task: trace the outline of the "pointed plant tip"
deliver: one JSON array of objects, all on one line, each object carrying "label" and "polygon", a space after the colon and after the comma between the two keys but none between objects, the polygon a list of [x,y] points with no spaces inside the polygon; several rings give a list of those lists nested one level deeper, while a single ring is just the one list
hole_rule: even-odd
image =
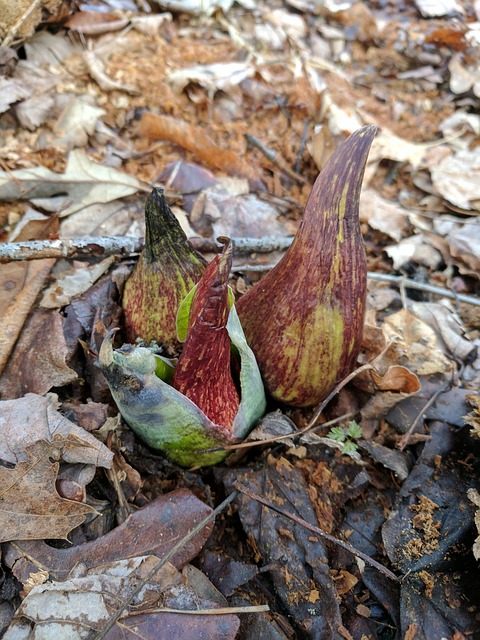
[{"label": "pointed plant tip", "polygon": [[109,329],[106,335],[105,334],[105,339],[112,339],[116,333],[120,330],[120,327],[115,327],[110,329]]},{"label": "pointed plant tip", "polygon": [[116,327],[109,330],[105,336],[100,349],[98,358],[100,363],[102,367],[109,367],[113,362],[113,337],[120,328]]}]

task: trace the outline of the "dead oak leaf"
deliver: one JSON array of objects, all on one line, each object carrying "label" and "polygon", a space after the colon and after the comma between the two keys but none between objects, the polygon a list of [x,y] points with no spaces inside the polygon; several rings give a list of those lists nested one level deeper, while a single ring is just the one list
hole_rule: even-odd
[{"label": "dead oak leaf", "polygon": [[62,448],[62,457],[65,462],[88,464],[110,468],[112,463],[113,453],[94,436],[69,420],[58,411],[59,405],[57,394],[51,393],[44,397],[37,394],[29,393],[23,397],[11,400],[0,401],[0,458],[6,462],[15,463],[26,459],[25,448],[34,442],[41,441],[54,442],[57,437],[62,436],[68,445]]},{"label": "dead oak leaf", "polygon": [[59,459],[61,450],[67,442],[64,438],[55,438],[53,442],[39,441],[25,448],[29,460],[18,462],[14,469],[0,468],[0,542],[19,539],[67,538],[68,533],[83,522],[87,514],[95,513],[95,509],[85,504],[61,498],[56,491],[55,484],[60,463],[51,461]]}]

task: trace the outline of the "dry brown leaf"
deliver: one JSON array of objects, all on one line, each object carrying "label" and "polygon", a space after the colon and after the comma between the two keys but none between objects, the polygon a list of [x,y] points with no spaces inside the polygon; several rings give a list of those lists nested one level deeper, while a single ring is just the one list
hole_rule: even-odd
[{"label": "dry brown leaf", "polygon": [[161,139],[170,141],[195,154],[208,167],[221,170],[230,175],[245,177],[257,183],[260,178],[258,170],[234,152],[222,148],[215,144],[203,129],[189,124],[185,121],[166,116],[157,115],[146,112],[142,115],[139,126],[139,134],[152,139]]},{"label": "dry brown leaf", "polygon": [[28,394],[23,398],[0,402],[0,458],[11,463],[26,460],[25,448],[38,441],[53,442],[55,437],[60,435],[65,439],[70,438],[62,453],[63,460],[67,462],[77,462],[110,468],[113,457],[113,453],[95,437],[71,422],[57,411],[59,405],[57,395],[49,394],[45,397],[34,394]]},{"label": "dry brown leaf", "polygon": [[116,236],[120,235],[137,236],[143,236],[144,230],[138,223],[132,222],[132,206],[123,200],[118,199],[104,204],[93,204],[86,207],[61,221],[61,233],[62,237],[72,237],[86,235]]},{"label": "dry brown leaf", "polygon": [[480,439],[480,395],[470,395],[466,397],[473,410],[463,417],[466,423],[472,427],[471,434]]},{"label": "dry brown leaf", "polygon": [[222,638],[226,640],[235,640],[240,621],[236,615],[225,612],[219,615],[199,616],[162,611],[163,607],[188,612],[217,609],[228,603],[199,570],[187,565],[181,573],[171,564],[167,562],[153,577],[147,578],[160,561],[152,555],[123,560],[89,570],[81,565],[73,577],[63,582],[54,582],[33,587],[20,606],[12,623],[5,636],[6,640],[23,637],[23,632],[41,629],[44,637],[63,639],[72,638],[79,640],[89,637],[92,629],[100,630],[123,602],[128,602],[131,593],[140,582],[145,581],[147,585],[132,601],[122,617],[105,636],[106,640],[122,637],[140,637],[145,640],[164,640],[168,638]]},{"label": "dry brown leaf", "polygon": [[425,303],[413,302],[409,307],[412,313],[418,318],[434,329],[438,336],[443,342],[451,355],[463,361],[468,360],[471,354],[476,348],[475,344],[465,337],[466,331],[457,315],[451,307],[450,303]]},{"label": "dry brown leaf", "polygon": [[56,259],[43,259],[26,263],[13,263],[0,265],[0,288],[2,295],[0,306],[0,320],[2,328],[0,335],[0,374],[3,372],[14,345],[17,340],[24,323],[38,294],[42,288],[47,277]]},{"label": "dry brown leaf", "polygon": [[271,237],[279,237],[283,238],[295,234],[295,229],[279,215],[280,211],[271,204],[252,194],[238,194],[227,188],[219,185],[206,189],[196,200],[190,216],[190,221],[196,232],[203,236],[227,236],[259,238],[267,234]]},{"label": "dry brown leaf", "polygon": [[[436,233],[440,234],[447,247],[446,253],[451,255],[455,260],[455,265],[457,265],[461,273],[478,278],[480,277],[480,218],[470,218],[464,219],[460,222],[449,219],[442,219],[434,221],[434,229]],[[446,263],[450,262],[450,256],[444,256]]]},{"label": "dry brown leaf", "polygon": [[473,149],[462,149],[454,153],[452,152],[442,158],[438,161],[436,154],[426,155],[428,167],[430,171],[433,185],[437,193],[456,206],[467,210],[478,209],[480,205],[480,149],[477,147]]},{"label": "dry brown leaf", "polygon": [[388,235],[396,241],[400,241],[409,224],[408,219],[408,213],[404,208],[397,204],[384,199],[371,189],[364,189],[361,194],[360,203],[360,217],[362,221],[366,221],[372,229],[376,229]]},{"label": "dry brown leaf", "polygon": [[76,149],[71,151],[68,156],[67,165],[64,173],[56,173],[43,166],[26,169],[20,169],[10,172],[0,170],[0,201],[6,202],[15,201],[27,197],[33,204],[37,203],[41,208],[56,211],[63,205],[69,204],[68,208],[62,209],[62,216],[69,215],[95,203],[106,203],[132,194],[141,188],[140,182],[134,177],[110,167],[93,162],[82,150]]},{"label": "dry brown leaf", "polygon": [[[72,575],[72,571],[81,564],[88,568],[96,567],[114,562],[118,560],[146,555],[154,555],[161,559],[174,548],[178,541],[202,520],[211,514],[212,509],[197,498],[188,489],[179,489],[157,497],[145,507],[134,512],[121,524],[104,535],[91,541],[64,549],[56,548],[48,545],[43,541],[18,541],[14,544],[5,544],[3,559],[20,582],[25,583],[31,573],[41,566],[47,570],[54,580],[66,580]],[[178,569],[197,556],[213,530],[212,520],[175,553],[170,560]]]},{"label": "dry brown leaf", "polygon": [[42,146],[48,147],[55,146],[64,146],[69,150],[75,147],[83,147],[87,145],[89,136],[94,134],[97,123],[101,117],[106,114],[105,110],[96,106],[85,96],[72,96],[63,109],[53,127],[52,134],[43,138],[42,142]]},{"label": "dry brown leaf", "polygon": [[393,349],[396,355],[396,360],[399,365],[406,366],[414,373],[418,375],[426,375],[451,371],[451,361],[445,356],[443,348],[434,330],[424,322],[418,319],[411,311],[405,309],[386,317],[383,327],[387,342],[393,341]]},{"label": "dry brown leaf", "polygon": [[466,93],[472,89],[474,93],[477,97],[480,93],[480,73],[478,69],[478,65],[466,66],[463,62],[461,53],[456,53],[451,59],[449,64],[450,78],[450,88],[453,93],[458,94]]},{"label": "dry brown leaf", "polygon": [[227,92],[230,88],[239,84],[247,78],[252,77],[255,73],[255,68],[250,64],[242,62],[226,62],[222,63],[215,63],[208,65],[198,65],[191,67],[179,69],[169,74],[168,79],[177,91],[181,91],[191,82],[198,84],[206,89],[212,94],[216,91],[221,90]]},{"label": "dry brown leaf", "polygon": [[59,308],[68,305],[73,297],[80,295],[87,291],[110,267],[115,261],[115,256],[111,256],[98,263],[90,266],[83,264],[78,265],[65,274],[60,273],[57,278],[43,293],[39,306],[50,309]]},{"label": "dry brown leaf", "polygon": [[473,548],[473,552],[474,556],[477,560],[480,560],[480,494],[477,490],[472,488],[468,490],[467,495],[470,500],[478,507],[475,514],[475,524],[477,529],[478,535],[474,542]]},{"label": "dry brown leaf", "polygon": [[215,10],[220,9],[224,12],[227,12],[233,4],[233,0],[155,0],[156,3],[161,5],[162,9],[173,10],[171,11],[186,13],[194,15],[202,15],[210,16]]},{"label": "dry brown leaf", "polygon": [[58,215],[54,214],[49,216],[43,214],[28,206],[21,220],[17,224],[9,237],[9,241],[16,242],[20,242],[41,239],[46,239],[57,234],[59,227],[59,222]]},{"label": "dry brown leaf", "polygon": [[57,310],[48,310],[36,308],[27,320],[11,354],[8,362],[0,379],[0,397],[12,399],[21,397],[28,392],[44,394],[54,387],[60,387],[78,379],[78,374],[68,366],[67,362],[71,359],[76,346],[68,347],[64,333],[65,317]]},{"label": "dry brown leaf", "polygon": [[28,98],[31,94],[29,88],[19,81],[15,79],[0,77],[0,113],[7,111],[11,105],[22,99]]},{"label": "dry brown leaf", "polygon": [[0,542],[19,539],[45,539],[66,538],[71,530],[82,523],[87,515],[95,513],[95,509],[85,504],[60,498],[56,490],[55,484],[59,466],[59,462],[51,462],[51,458],[58,460],[62,450],[68,443],[63,437],[53,442],[38,441],[26,448],[28,460],[18,462],[14,469],[0,468]]},{"label": "dry brown leaf", "polygon": [[381,131],[378,133],[373,142],[369,156],[369,162],[380,161],[383,159],[390,159],[399,162],[407,162],[411,164],[413,168],[417,168],[421,163],[427,151],[431,145],[423,144],[413,143],[396,135],[386,127],[382,127]]},{"label": "dry brown leaf", "polygon": [[457,13],[462,14],[464,11],[461,5],[456,2],[456,0],[415,0],[415,4],[423,16],[428,18],[431,17],[437,17],[446,16],[450,14]]},{"label": "dry brown leaf", "polygon": [[438,268],[442,261],[442,256],[440,252],[429,243],[425,235],[420,233],[403,239],[398,244],[385,247],[385,252],[392,259],[394,268],[398,270],[406,263],[412,261],[425,266],[430,269],[434,270]]},{"label": "dry brown leaf", "polygon": [[417,376],[405,367],[397,365],[389,367],[385,373],[381,374],[373,369],[371,372],[372,378],[378,390],[395,392],[409,395],[415,393],[420,390],[420,383]]}]

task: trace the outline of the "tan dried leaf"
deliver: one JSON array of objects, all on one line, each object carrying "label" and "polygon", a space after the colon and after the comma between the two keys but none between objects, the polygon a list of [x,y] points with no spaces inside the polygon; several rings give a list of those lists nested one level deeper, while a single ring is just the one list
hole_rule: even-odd
[{"label": "tan dried leaf", "polygon": [[[0,201],[10,202],[21,199],[27,194],[32,203],[48,210],[48,204],[56,210],[64,204],[70,203],[69,207],[62,210],[62,217],[96,203],[105,203],[134,194],[140,188],[141,184],[136,178],[118,170],[94,162],[81,150],[77,149],[70,151],[65,172],[61,174],[50,170],[43,166],[26,169],[21,169],[9,172],[0,171]],[[54,199],[54,204],[49,200],[53,197],[62,195]]]},{"label": "tan dried leaf", "polygon": [[405,309],[386,317],[383,327],[387,342],[392,341],[398,364],[405,366],[418,375],[429,375],[435,373],[444,373],[451,370],[451,362],[446,356],[435,331],[427,324],[416,317],[411,311]]},{"label": "tan dried leaf", "polygon": [[425,303],[415,302],[410,305],[411,312],[419,319],[426,323],[435,331],[437,335],[443,342],[450,354],[461,360],[467,360],[476,348],[475,344],[466,338],[466,330],[462,325],[461,321],[449,303]]},{"label": "tan dried leaf", "polygon": [[11,399],[21,397],[28,392],[44,395],[54,387],[59,387],[72,382],[78,378],[78,374],[67,365],[75,349],[67,344],[64,333],[65,318],[59,311],[36,308],[29,316],[15,345],[6,367],[0,379],[0,396]]},{"label": "tan dried leaf", "polygon": [[115,256],[110,256],[99,263],[89,266],[82,265],[77,267],[71,272],[64,275],[60,274],[58,278],[43,292],[42,300],[40,302],[40,306],[46,308],[58,308],[70,304],[72,298],[85,292],[106,272],[115,261]]},{"label": "tan dried leaf", "polygon": [[59,460],[61,450],[67,443],[63,437],[50,443],[41,440],[26,448],[28,459],[17,463],[14,469],[0,468],[0,542],[19,539],[27,540],[53,538],[66,538],[71,530],[82,523],[88,514],[95,513],[95,509],[85,504],[60,498],[55,487],[59,466],[58,462],[51,462],[51,458]]},{"label": "tan dried leaf", "polygon": [[45,397],[34,394],[28,394],[22,398],[0,402],[0,458],[11,463],[26,460],[25,448],[29,445],[38,441],[54,442],[55,436],[61,435],[69,445],[63,449],[62,457],[65,462],[90,464],[110,468],[112,461],[113,453],[93,436],[70,421],[57,411],[59,405],[58,398],[55,394],[49,394]]},{"label": "tan dried leaf", "polygon": [[366,189],[362,191],[360,202],[360,214],[361,220],[368,222],[369,226],[382,232],[388,235],[396,241],[400,241],[404,232],[408,226],[408,212],[398,204],[389,201],[383,198],[371,189]]},{"label": "tan dried leaf", "polygon": [[433,185],[437,193],[456,206],[467,210],[478,209],[480,200],[480,150],[478,147],[473,149],[462,149],[454,153],[450,153],[437,162],[436,154],[427,157],[428,166],[430,171]]},{"label": "tan dried leaf", "polygon": [[45,259],[24,263],[13,263],[0,265],[0,288],[2,292],[2,299],[0,303],[0,318],[2,329],[0,336],[0,375],[7,363],[12,350],[18,338],[25,321],[38,294],[42,288],[45,280],[55,261],[54,259]]}]

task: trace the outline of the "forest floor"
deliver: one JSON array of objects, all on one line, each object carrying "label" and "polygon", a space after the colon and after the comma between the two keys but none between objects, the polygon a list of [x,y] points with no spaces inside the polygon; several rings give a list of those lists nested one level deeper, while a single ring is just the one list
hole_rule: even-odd
[{"label": "forest floor", "polygon": [[[27,638],[258,639],[480,639],[479,563],[480,495],[480,71],[480,3],[411,1],[334,2],[309,0],[173,1],[93,0],[88,4],[50,0],[7,4],[0,27],[0,315],[0,446],[2,573],[0,579],[0,635],[11,640]],[[334,149],[350,134],[367,123],[379,126],[366,167],[359,214],[369,269],[366,323],[358,367],[373,361],[375,369],[358,373],[322,410],[289,408],[271,401],[253,446],[235,451],[222,465],[184,470],[141,442],[123,422],[95,360],[107,330],[123,326],[122,290],[143,242],[145,201],[153,186],[160,186],[186,234],[210,261],[219,235],[238,239],[230,284],[238,299],[276,263],[298,228],[312,186]],[[103,251],[99,237],[115,239]]]}]

